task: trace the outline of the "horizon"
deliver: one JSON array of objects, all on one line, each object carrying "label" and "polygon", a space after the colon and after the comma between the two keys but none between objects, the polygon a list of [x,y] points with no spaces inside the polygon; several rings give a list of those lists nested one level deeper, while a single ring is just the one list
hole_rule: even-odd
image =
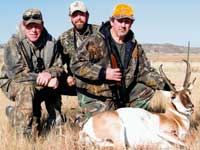
[{"label": "horizon", "polygon": [[[86,5],[88,9],[90,14],[89,23],[99,24],[108,20],[112,13],[114,6],[119,3],[125,3],[129,4],[133,7],[135,14],[136,21],[134,23],[132,27],[137,40],[140,43],[159,44],[163,44],[168,43],[179,46],[187,46],[190,40],[190,47],[200,47],[200,37],[199,39],[200,31],[200,12],[200,1],[196,0],[192,0],[188,1],[185,0],[181,1],[174,1],[170,0],[166,1],[162,1],[156,0],[152,1],[144,0],[143,1],[137,0],[132,1],[130,0],[110,0],[105,3],[101,1],[83,0]],[[75,0],[60,0],[59,2],[53,1],[27,0],[14,1],[8,0],[0,5],[1,22],[2,22],[0,30],[0,43],[6,43],[11,36],[16,31],[16,27],[19,23],[21,21],[21,17],[24,11],[29,8],[39,8],[42,12],[44,20],[45,26],[51,35],[56,38],[64,32],[72,27],[71,23],[68,16],[68,11],[69,5]]]},{"label": "horizon", "polygon": [[[149,44],[154,45],[169,45],[181,47],[188,48],[188,45],[181,45],[170,43],[139,43],[143,45]],[[3,48],[6,43],[7,42],[3,43],[0,43],[0,49]],[[193,49],[200,48],[200,46],[191,46],[190,44],[190,48],[195,48]],[[187,44],[188,44],[188,43],[187,42]]]}]

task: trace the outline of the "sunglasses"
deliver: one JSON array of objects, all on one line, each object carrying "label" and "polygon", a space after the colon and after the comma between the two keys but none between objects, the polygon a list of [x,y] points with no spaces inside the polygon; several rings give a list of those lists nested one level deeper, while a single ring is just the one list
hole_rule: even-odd
[{"label": "sunglasses", "polygon": [[32,18],[33,19],[37,20],[41,20],[42,18],[40,14],[28,14],[30,15],[25,14],[24,16],[23,14],[23,20],[27,21],[28,20]]}]

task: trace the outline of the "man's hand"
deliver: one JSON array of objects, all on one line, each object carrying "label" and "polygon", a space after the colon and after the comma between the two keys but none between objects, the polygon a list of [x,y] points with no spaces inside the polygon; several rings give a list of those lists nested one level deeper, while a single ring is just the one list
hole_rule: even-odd
[{"label": "man's hand", "polygon": [[122,75],[119,68],[106,68],[106,79],[108,80],[121,81]]},{"label": "man's hand", "polygon": [[67,83],[70,87],[71,86],[75,85],[75,80],[72,76],[68,76],[67,79]]},{"label": "man's hand", "polygon": [[54,89],[56,89],[58,87],[59,83],[58,79],[57,78],[54,78],[50,79],[50,80],[48,84],[48,87],[50,87]]},{"label": "man's hand", "polygon": [[38,86],[47,86],[51,78],[51,74],[47,72],[42,72],[40,73],[39,73],[37,78],[36,83]]}]

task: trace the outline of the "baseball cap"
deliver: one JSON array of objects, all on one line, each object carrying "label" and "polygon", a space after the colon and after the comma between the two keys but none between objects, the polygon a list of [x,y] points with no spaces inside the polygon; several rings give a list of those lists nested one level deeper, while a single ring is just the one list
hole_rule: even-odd
[{"label": "baseball cap", "polygon": [[118,4],[114,9],[113,14],[112,12],[112,17],[113,17],[117,19],[128,18],[132,20],[134,20],[134,11],[132,7],[126,4]]},{"label": "baseball cap", "polygon": [[71,15],[76,11],[80,11],[86,13],[88,11],[86,6],[85,5],[82,1],[76,1],[72,3],[71,4],[69,8],[69,15]]},{"label": "baseball cap", "polygon": [[32,9],[27,9],[23,14],[23,18],[22,16],[24,24],[27,25],[31,23],[42,24],[43,23],[42,14],[40,10],[38,9],[34,9],[30,8]]}]

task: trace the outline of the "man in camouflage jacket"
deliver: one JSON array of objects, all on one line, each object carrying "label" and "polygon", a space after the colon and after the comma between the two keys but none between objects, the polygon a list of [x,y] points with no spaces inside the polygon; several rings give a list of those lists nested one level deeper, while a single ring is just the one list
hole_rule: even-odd
[{"label": "man in camouflage jacket", "polygon": [[40,123],[41,111],[41,102],[45,100],[46,107],[49,114],[48,120],[47,124],[51,124],[57,119],[56,116],[57,114],[61,114],[61,96],[56,92],[59,82],[58,80],[64,70],[63,70],[62,66],[61,57],[58,52],[56,45],[56,41],[47,31],[44,26],[41,12],[37,9],[29,9],[24,12],[23,16],[23,20],[19,26],[18,33],[13,35],[7,43],[4,50],[4,64],[2,70],[2,76],[0,81],[2,90],[5,94],[10,100],[15,101],[15,107],[9,106],[6,109],[6,113],[12,125],[16,127],[18,133],[26,134],[31,135],[33,130],[32,126],[36,126]]},{"label": "man in camouflage jacket", "polygon": [[64,94],[71,95],[76,95],[75,81],[73,77],[73,74],[70,68],[70,64],[72,55],[76,56],[77,52],[77,50],[76,50],[84,40],[97,31],[98,25],[88,24],[89,14],[89,13],[86,6],[85,5],[82,1],[75,1],[70,5],[69,10],[69,16],[74,27],[65,32],[60,35],[58,39],[58,46],[62,53],[62,58],[66,73],[64,77],[62,79],[64,84],[61,89],[62,90]]},{"label": "man in camouflage jacket", "polygon": [[153,67],[152,68],[140,44],[135,40],[134,33],[130,30],[131,26],[134,21],[133,12],[132,8],[128,5],[124,4],[120,4],[116,6],[114,11],[110,20],[101,26],[98,33],[85,40],[82,45],[78,48],[77,52],[78,52],[77,56],[73,58],[72,68],[75,74],[76,78],[77,93],[80,105],[83,110],[84,116],[89,117],[94,113],[106,110],[113,110],[120,107],[138,107],[147,109],[151,98],[154,94],[154,89],[163,89],[166,85],[163,80]]}]

